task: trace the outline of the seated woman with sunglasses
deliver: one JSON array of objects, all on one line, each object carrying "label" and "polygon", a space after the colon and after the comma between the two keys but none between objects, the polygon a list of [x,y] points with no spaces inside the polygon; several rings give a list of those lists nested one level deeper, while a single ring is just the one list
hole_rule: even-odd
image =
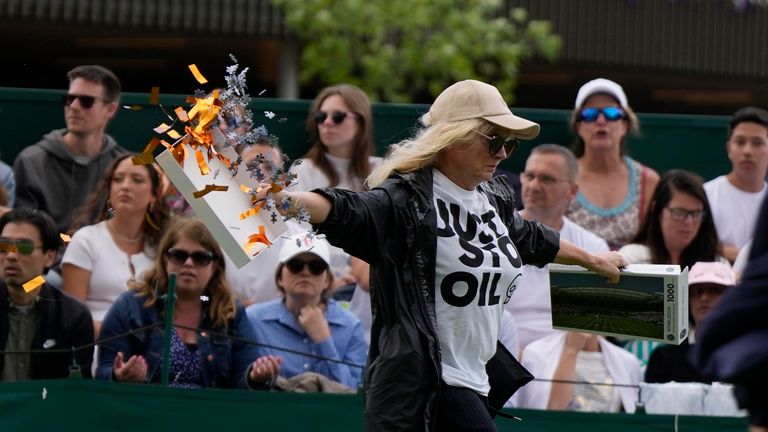
[{"label": "seated woman with sunglasses", "polygon": [[[367,347],[361,323],[355,315],[344,309],[333,299],[329,298],[333,277],[329,268],[329,246],[326,241],[310,235],[306,231],[291,236],[283,242],[279,255],[279,262],[275,275],[275,282],[284,297],[272,301],[253,305],[247,308],[247,315],[257,334],[257,341],[264,345],[259,346],[259,355],[282,356],[281,376],[289,378],[305,372],[316,372],[356,390],[361,383],[362,370],[367,354]],[[281,348],[293,351],[282,351]]]},{"label": "seated woman with sunglasses", "polygon": [[584,84],[578,92],[570,123],[577,135],[572,148],[579,161],[578,192],[566,215],[572,221],[603,238],[614,251],[633,239],[642,221],[649,199],[659,179],[656,172],[627,156],[626,141],[629,132],[639,132],[639,121],[628,104],[626,96],[621,86],[610,80],[599,78]]},{"label": "seated woman with sunglasses", "polygon": [[[709,204],[700,176],[683,170],[670,170],[662,176],[649,202],[649,207],[642,226],[632,242],[622,247],[619,251],[632,264],[677,264],[682,268],[691,267],[697,262],[706,262],[719,261],[731,267],[721,253],[721,247],[711,213]],[[643,365],[647,364],[651,351],[660,344],[654,342],[633,340],[626,343],[624,347],[635,353]]]},{"label": "seated woman with sunglasses", "polygon": [[[96,376],[100,379],[146,383],[157,383],[161,381],[162,357],[164,334],[162,324],[166,313],[173,313],[174,328],[171,335],[169,382],[172,386],[185,387],[264,388],[276,377],[280,364],[280,357],[258,357],[256,345],[243,341],[256,339],[242,305],[238,303],[225,278],[224,259],[220,247],[203,223],[195,219],[178,219],[168,230],[159,243],[159,253],[152,268],[137,282],[130,284],[131,290],[121,295],[109,311],[103,322],[101,333],[101,350]],[[177,273],[175,309],[169,312],[165,308],[169,273]]]},{"label": "seated woman with sunglasses", "polygon": [[[366,370],[365,423],[367,431],[418,430],[461,431],[496,431],[489,406],[498,409],[527,378],[512,355],[498,343],[504,308],[519,282],[522,264],[544,265],[553,261],[580,264],[616,281],[625,259],[615,252],[593,255],[559,238],[558,233],[534,221],[526,221],[513,209],[511,188],[503,177],[492,177],[497,166],[517,148],[516,138],[531,139],[538,135],[540,125],[513,115],[495,86],[473,80],[458,82],[442,92],[422,120],[425,126],[415,137],[392,146],[388,156],[366,181],[373,189],[361,193],[331,187],[311,192],[277,191],[273,198],[278,202],[289,198],[309,213],[311,223],[333,243],[371,264],[370,287],[373,320],[368,365]],[[266,198],[270,185],[264,185],[256,198]],[[279,211],[297,212],[295,205]]]}]

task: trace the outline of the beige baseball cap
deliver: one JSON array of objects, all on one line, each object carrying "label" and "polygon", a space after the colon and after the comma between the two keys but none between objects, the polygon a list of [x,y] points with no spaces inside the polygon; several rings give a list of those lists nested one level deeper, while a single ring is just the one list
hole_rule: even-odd
[{"label": "beige baseball cap", "polygon": [[428,113],[421,117],[421,122],[425,125],[430,126],[442,123],[480,118],[513,132],[515,137],[523,139],[533,139],[539,134],[540,126],[536,123],[514,115],[509,108],[498,90],[493,86],[477,80],[464,80],[456,83],[445,89],[435,100]]}]

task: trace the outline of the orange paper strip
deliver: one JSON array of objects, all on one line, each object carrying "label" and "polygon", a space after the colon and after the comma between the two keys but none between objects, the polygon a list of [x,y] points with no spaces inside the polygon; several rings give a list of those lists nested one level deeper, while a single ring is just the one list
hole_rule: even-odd
[{"label": "orange paper strip", "polygon": [[60,233],[60,237],[64,243],[68,243],[71,241],[71,237],[69,235],[62,233]]},{"label": "orange paper strip", "polygon": [[181,135],[175,130],[172,129],[167,132],[167,135],[174,139],[178,139],[181,138]]},{"label": "orange paper strip", "polygon": [[208,175],[210,172],[210,170],[204,158],[204,157],[203,153],[199,150],[195,150],[195,154],[198,166],[202,175]]},{"label": "orange paper strip", "polygon": [[193,75],[200,84],[206,84],[208,81],[200,72],[195,64],[192,64],[188,65],[188,69],[189,68]]},{"label": "orange paper strip", "polygon": [[240,186],[240,190],[245,193],[250,193],[253,189],[247,186],[241,184]]},{"label": "orange paper strip", "polygon": [[188,122],[189,118],[186,111],[185,111],[183,107],[178,107],[174,110],[178,118],[183,122]]},{"label": "orange paper strip", "polygon": [[240,220],[246,219],[246,218],[259,213],[260,211],[260,207],[254,207],[244,212],[239,215]]},{"label": "orange paper strip", "polygon": [[229,186],[211,184],[207,184],[202,190],[194,192],[193,195],[196,198],[200,198],[211,192],[218,191],[227,191]]},{"label": "orange paper strip", "polygon": [[161,134],[165,133],[166,132],[172,127],[164,123],[161,123],[161,124],[153,129],[156,133]]},{"label": "orange paper strip", "polygon": [[259,234],[252,234],[248,239],[244,246],[244,250],[247,254],[258,242],[269,246],[273,245],[266,236],[265,232],[265,228],[263,225],[259,225]]},{"label": "orange paper strip", "polygon": [[137,156],[133,156],[131,159],[133,165],[148,165],[153,163],[154,161],[154,157],[152,153],[145,153]]},{"label": "orange paper strip", "polygon": [[153,87],[152,86],[149,100],[149,104],[152,105],[157,105],[159,102],[159,96],[160,88],[158,87]]},{"label": "orange paper strip", "polygon": [[23,284],[23,289],[28,293],[34,290],[47,281],[45,279],[42,275],[40,275],[27,282]]}]

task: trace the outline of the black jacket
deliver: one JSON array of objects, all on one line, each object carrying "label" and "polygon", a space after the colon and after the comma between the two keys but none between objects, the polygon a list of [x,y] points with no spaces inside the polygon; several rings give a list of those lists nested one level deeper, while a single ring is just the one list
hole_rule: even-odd
[{"label": "black jacket", "polygon": [[[431,166],[412,173],[395,175],[369,192],[357,193],[335,189],[315,190],[331,200],[332,208],[326,222],[315,226],[333,244],[371,264],[370,291],[373,317],[370,348],[365,378],[365,424],[368,431],[432,430],[441,374],[440,347],[436,330],[435,299],[435,268],[437,237],[437,218],[433,203]],[[534,222],[525,221],[514,209],[514,194],[504,178],[496,178],[480,185],[479,190],[486,194],[509,230],[509,236],[517,248],[523,264],[545,265],[553,260],[559,249],[559,233]],[[494,377],[489,376],[492,392],[494,387]],[[504,349],[495,355],[509,355]]]},{"label": "black jacket", "polygon": [[[39,289],[38,321],[30,350],[68,349],[94,343],[94,332],[92,318],[86,307],[75,299],[46,283]],[[68,353],[32,354],[30,361],[30,379],[44,379],[65,378],[69,376],[69,367],[72,363],[72,354]],[[8,311],[9,306],[7,288],[4,282],[0,280],[0,348],[4,349],[7,341],[9,324]],[[75,356],[83,377],[90,378],[93,348],[77,350]],[[5,356],[0,354],[0,371],[4,366]]]},{"label": "black jacket", "polygon": [[750,424],[768,427],[768,320],[766,316],[768,312],[768,199],[764,199],[755,229],[750,258],[739,285],[726,291],[717,305],[705,319],[696,334],[696,341],[690,353],[690,360],[706,377],[716,380],[735,384],[735,395],[740,407],[749,410]]}]

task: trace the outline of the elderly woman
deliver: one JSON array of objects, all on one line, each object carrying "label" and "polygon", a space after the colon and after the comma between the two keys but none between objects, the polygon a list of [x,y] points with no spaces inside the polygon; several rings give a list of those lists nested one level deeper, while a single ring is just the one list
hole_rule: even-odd
[{"label": "elderly woman", "polygon": [[[502,388],[501,382],[512,376],[507,368],[489,378],[485,363],[516,365],[509,352],[497,346],[503,309],[519,281],[522,264],[544,265],[554,260],[583,265],[616,281],[624,259],[616,252],[594,255],[561,240],[556,232],[535,222],[526,221],[514,210],[512,192],[504,178],[492,178],[497,166],[517,148],[516,138],[531,139],[538,135],[539,125],[512,114],[497,89],[480,81],[466,80],[452,85],[440,94],[422,121],[426,126],[416,137],[396,145],[368,179],[370,192],[354,192],[338,189],[323,189],[310,192],[278,191],[275,200],[289,199],[295,206],[288,213],[302,206],[310,213],[310,222],[334,244],[371,264],[370,287],[373,315],[371,343],[366,373],[365,420],[367,430],[496,430],[488,406],[488,393],[494,391],[494,404],[503,403],[515,389],[514,385]],[[266,198],[269,188],[265,186],[260,194]]]},{"label": "elderly woman", "polygon": [[629,133],[639,131],[638,119],[628,104],[627,98],[621,86],[610,80],[599,78],[584,84],[578,92],[571,120],[571,126],[577,135],[572,149],[579,160],[578,193],[566,214],[572,221],[602,237],[613,250],[618,249],[633,238],[642,222],[647,205],[659,178],[656,172],[627,156],[626,140]]},{"label": "elderly woman", "polygon": [[[224,260],[220,247],[203,223],[194,219],[181,219],[171,226],[159,243],[159,252],[153,266],[130,290],[119,297],[103,321],[97,378],[146,383],[161,382],[161,358],[164,336],[161,324],[165,313],[173,313],[174,330],[171,335],[169,381],[172,386],[187,387],[208,387],[253,388],[266,387],[277,375],[281,359],[271,356],[259,358],[255,345],[242,341],[255,339],[255,335],[242,306],[237,302],[224,277]],[[173,311],[166,311],[163,297],[167,290],[169,272],[177,274],[175,307]],[[152,325],[156,326],[133,333],[128,332]]]},{"label": "elderly woman", "polygon": [[[329,247],[326,241],[304,232],[293,235],[284,241],[279,253],[279,261],[274,280],[284,298],[250,306],[246,311],[249,320],[256,331],[258,342],[265,344],[259,347],[259,355],[278,355],[282,357],[281,375],[288,378],[307,372],[316,372],[354,389],[359,386],[367,351],[362,325],[355,315],[343,309],[333,299],[329,298],[333,277],[329,268]],[[281,351],[282,347],[294,352]],[[302,356],[300,352],[305,352],[310,356]]]}]

